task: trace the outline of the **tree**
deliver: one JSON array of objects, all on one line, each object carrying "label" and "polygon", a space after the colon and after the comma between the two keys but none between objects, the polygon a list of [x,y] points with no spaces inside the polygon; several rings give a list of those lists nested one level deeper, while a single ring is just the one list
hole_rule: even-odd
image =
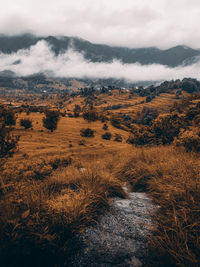
[{"label": "tree", "polygon": [[21,119],[20,121],[20,125],[26,129],[28,129],[32,127],[32,123],[31,120],[27,119]]},{"label": "tree", "polygon": [[83,117],[84,119],[90,121],[88,122],[92,121],[95,121],[99,119],[99,116],[97,112],[93,110],[88,110],[83,113]]},{"label": "tree", "polygon": [[58,121],[59,119],[59,112],[57,111],[51,110],[47,110],[45,113],[45,117],[43,119],[43,125],[44,127],[52,132],[55,130],[56,130]]},{"label": "tree", "polygon": [[1,121],[5,126],[12,126],[16,124],[16,120],[14,112],[8,109],[4,108],[3,107],[0,111],[0,115]]},{"label": "tree", "polygon": [[102,129],[106,131],[108,129],[108,125],[106,124],[104,124],[102,128]]},{"label": "tree", "polygon": [[19,136],[15,136],[11,135],[11,129],[7,127],[3,126],[1,126],[0,129],[0,158],[5,158],[3,157],[11,156],[14,152],[17,146],[18,140],[19,140]]},{"label": "tree", "polygon": [[11,125],[14,125],[16,122],[13,112],[7,109],[3,108],[0,112],[0,158],[4,158],[8,156],[11,156],[16,148],[19,138],[19,136],[15,136],[11,135],[11,131],[12,131]]},{"label": "tree", "polygon": [[80,111],[81,113],[81,109],[80,105],[78,105],[76,104],[73,111],[74,111],[74,117],[79,117]]},{"label": "tree", "polygon": [[181,118],[176,114],[167,114],[169,115],[160,116],[154,120],[151,131],[154,133],[155,138],[161,142],[163,144],[170,144],[172,141],[173,143],[174,138],[178,136],[180,132],[180,129],[185,127],[183,119]]},{"label": "tree", "polygon": [[81,128],[80,135],[83,137],[93,137],[94,135],[94,133],[95,131],[89,128],[83,128],[82,130]]},{"label": "tree", "polygon": [[105,132],[102,136],[102,139],[110,140],[112,136],[113,135],[109,132]]}]

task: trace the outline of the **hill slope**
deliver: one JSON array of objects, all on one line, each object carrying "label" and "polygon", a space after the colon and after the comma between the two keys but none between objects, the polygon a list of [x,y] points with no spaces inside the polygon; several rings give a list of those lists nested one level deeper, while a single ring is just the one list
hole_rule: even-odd
[{"label": "hill slope", "polygon": [[184,46],[178,46],[165,50],[161,50],[157,48],[153,47],[147,48],[134,48],[134,49],[123,47],[114,47],[106,45],[98,44],[94,44],[85,40],[79,38],[71,37],[55,37],[51,36],[45,37],[38,37],[28,34],[23,35],[15,36],[8,36],[0,35],[0,52],[9,54],[17,51],[21,49],[26,49],[35,44],[41,40],[45,40],[51,46],[53,51],[57,54],[61,53],[67,49],[72,46],[76,51],[83,52],[86,58],[94,62],[99,62],[103,61],[108,62],[114,59],[120,60],[124,63],[133,63],[138,62],[144,65],[149,64],[156,63],[173,67],[183,64],[190,64],[194,61],[197,56],[200,56],[200,51]]}]

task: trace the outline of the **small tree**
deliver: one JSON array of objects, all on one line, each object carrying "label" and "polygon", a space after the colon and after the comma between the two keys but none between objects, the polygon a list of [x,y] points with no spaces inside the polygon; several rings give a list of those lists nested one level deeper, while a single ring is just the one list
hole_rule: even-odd
[{"label": "small tree", "polygon": [[85,111],[83,114],[83,117],[84,119],[90,121],[88,122],[93,121],[97,121],[99,119],[99,115],[96,111],[92,110],[87,110],[89,111]]},{"label": "small tree", "polygon": [[45,113],[45,117],[43,119],[43,125],[44,127],[52,132],[55,130],[56,130],[58,121],[59,119],[59,112],[57,111],[51,110],[47,110]]},{"label": "small tree", "polygon": [[108,125],[106,124],[104,124],[102,128],[102,129],[106,131],[108,129]]},{"label": "small tree", "polygon": [[3,158],[5,158],[12,155],[13,154],[15,149],[16,149],[19,138],[19,136],[15,136],[11,135],[12,128],[10,127],[13,125],[15,125],[16,121],[14,113],[10,110],[3,108],[0,111],[0,157],[1,161],[0,166],[1,168],[1,163],[3,163],[2,157]]},{"label": "small tree", "polygon": [[73,111],[74,111],[74,117],[79,117],[81,110],[81,109],[80,105],[78,105],[76,104]]},{"label": "small tree", "polygon": [[103,139],[110,140],[112,136],[113,135],[109,132],[105,132],[102,136]]},{"label": "small tree", "polygon": [[12,126],[16,124],[16,120],[15,115],[13,111],[5,108],[2,108],[0,111],[1,122],[5,125],[8,126]]},{"label": "small tree", "polygon": [[32,127],[32,123],[31,120],[27,119],[21,119],[20,121],[20,125],[26,129],[28,129]]},{"label": "small tree", "polygon": [[114,137],[114,141],[118,142],[122,142],[122,139],[123,141],[122,135],[116,133]]},{"label": "small tree", "polygon": [[151,102],[152,101],[152,97],[149,95],[147,96],[146,97],[146,103]]},{"label": "small tree", "polygon": [[14,152],[15,148],[16,149],[19,138],[19,136],[14,137],[16,136],[11,135],[11,131],[10,128],[2,127],[0,127],[0,158],[5,158],[3,157],[11,156]]},{"label": "small tree", "polygon": [[80,134],[82,137],[93,137],[94,135],[94,133],[95,131],[89,128],[85,128],[87,129],[81,129]]}]

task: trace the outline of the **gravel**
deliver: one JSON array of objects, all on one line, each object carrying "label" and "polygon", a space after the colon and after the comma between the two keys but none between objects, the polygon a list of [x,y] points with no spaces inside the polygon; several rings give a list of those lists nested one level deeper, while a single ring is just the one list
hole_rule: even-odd
[{"label": "gravel", "polygon": [[67,266],[74,267],[93,267],[97,266],[101,267],[120,266],[126,267],[131,266],[135,267],[146,266],[146,261],[148,257],[148,249],[147,236],[151,234],[152,216],[156,208],[151,199],[146,193],[134,192],[129,193],[129,199],[124,199],[114,198],[110,208],[100,219],[96,225],[88,228],[79,238],[80,241],[79,246],[76,250],[73,257],[68,262]]}]

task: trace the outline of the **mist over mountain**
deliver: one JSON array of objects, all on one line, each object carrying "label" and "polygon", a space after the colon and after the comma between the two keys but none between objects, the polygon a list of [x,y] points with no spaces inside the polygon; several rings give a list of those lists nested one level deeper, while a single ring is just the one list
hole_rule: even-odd
[{"label": "mist over mountain", "polygon": [[26,35],[10,36],[0,35],[0,73],[3,77],[15,75],[18,76],[27,76],[42,73],[49,77],[85,79],[122,79],[127,82],[155,82],[174,79],[181,79],[188,77],[199,79],[200,67],[200,50],[191,48],[186,46],[177,46],[166,50],[162,50],[154,47],[146,48],[135,48],[117,47],[105,45],[95,44],[79,38],[71,37],[57,37],[51,36],[45,37],[41,37],[25,34]]},{"label": "mist over mountain", "polygon": [[137,62],[143,65],[156,63],[157,64],[166,65],[171,67],[175,67],[182,64],[187,63],[192,63],[195,57],[200,55],[200,50],[196,50],[189,47],[180,45],[166,50],[161,50],[157,48],[153,47],[147,48],[136,48],[132,49],[124,47],[117,47],[99,44],[94,44],[88,41],[79,38],[73,37],[56,37],[52,36],[44,37],[38,37],[28,34],[23,35],[15,36],[10,36],[0,35],[0,52],[9,54],[15,52],[22,49],[27,49],[34,45],[39,41],[43,40],[47,42],[55,53],[57,55],[64,52],[72,46],[75,51],[79,52],[84,53],[85,58],[94,62],[109,62],[114,59],[118,59],[124,63],[135,63]]}]

